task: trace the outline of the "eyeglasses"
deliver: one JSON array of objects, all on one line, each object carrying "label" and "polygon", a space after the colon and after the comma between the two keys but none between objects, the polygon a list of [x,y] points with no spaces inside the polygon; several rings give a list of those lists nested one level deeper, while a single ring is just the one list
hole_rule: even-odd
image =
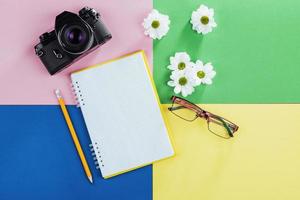
[{"label": "eyeglasses", "polygon": [[233,123],[226,119],[217,115],[216,115],[204,110],[196,105],[182,98],[174,96],[173,95],[171,99],[172,101],[172,106],[167,109],[172,112],[175,115],[187,121],[191,122],[195,120],[199,117],[204,119],[207,121],[208,129],[209,131],[217,136],[227,139],[233,137],[235,132],[237,131],[239,127]]}]

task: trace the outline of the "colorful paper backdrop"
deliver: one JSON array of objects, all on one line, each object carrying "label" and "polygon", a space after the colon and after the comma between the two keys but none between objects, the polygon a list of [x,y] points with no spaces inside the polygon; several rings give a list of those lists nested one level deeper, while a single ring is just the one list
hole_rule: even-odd
[{"label": "colorful paper backdrop", "polygon": [[[154,76],[162,103],[168,103],[173,91],[166,83],[170,74],[168,69],[169,57],[180,51],[187,51],[195,62],[198,58],[206,62],[212,62],[217,72],[213,86],[201,86],[197,88],[195,93],[187,99],[200,103],[283,103],[300,102],[300,94],[299,90],[300,82],[299,76],[300,72],[298,57],[300,57],[300,28],[299,24],[300,14],[300,2],[296,0],[277,1],[265,0],[240,1],[236,0],[221,1],[217,0],[187,0],[181,1],[161,0],[154,0],[154,7],[161,12],[170,16],[171,23],[169,33],[164,39],[154,42]],[[197,9],[201,3],[215,9],[215,19],[218,25],[213,32],[205,36],[199,35],[191,29],[190,19],[192,11]]]},{"label": "colorful paper backdrop", "polygon": [[77,134],[93,175],[93,185],[88,181],[81,164],[64,118],[58,105],[38,106],[0,106],[0,118],[1,124],[0,133],[1,137],[0,144],[0,156],[1,160],[0,171],[0,200],[16,200],[20,199],[41,200],[39,199],[48,200],[58,199],[71,200],[86,200],[101,199],[118,200],[122,199],[141,200],[152,200],[152,166],[148,166],[107,180],[103,179],[100,172],[96,167],[89,145],[91,142],[80,110],[74,106],[68,106],[68,110],[72,118]]},{"label": "colorful paper backdrop", "polygon": [[[176,154],[174,158],[153,165],[153,190],[154,200],[179,200],[184,199],[195,200],[202,199],[209,200],[272,199],[300,199],[298,178],[300,178],[299,163],[300,150],[298,146],[300,129],[298,121],[300,117],[299,105],[289,103],[300,103],[299,59],[300,53],[300,42],[298,22],[300,18],[300,2],[295,0],[288,0],[283,2],[266,0],[241,1],[235,0],[222,1],[214,0],[188,0],[175,2],[170,0],[154,0],[154,7],[161,12],[170,16],[171,23],[170,31],[166,37],[159,41],[154,41],[154,77],[162,103],[170,103],[170,96],[174,95],[172,89],[166,85],[171,72],[167,69],[169,62],[169,57],[180,51],[187,51],[193,60],[201,59],[205,62],[212,62],[217,73],[212,86],[199,86],[194,94],[186,98],[196,103],[206,103],[203,108],[232,120],[240,126],[237,136],[231,140],[224,140],[210,134],[204,121],[199,119],[192,123],[187,122],[173,115],[165,109],[171,126]],[[197,9],[200,4],[204,4],[215,9],[215,18],[219,26],[206,36],[199,35],[191,29],[190,19],[192,11]],[[229,103],[236,103],[231,105],[224,105]]]},{"label": "colorful paper backdrop", "polygon": [[[31,104],[35,105],[46,104],[58,104],[52,91],[56,88],[61,88],[64,95],[65,99],[68,104],[75,104],[70,88],[69,73],[75,70],[86,67],[139,49],[145,50],[151,63],[152,60],[152,43],[150,39],[144,36],[141,24],[143,19],[152,8],[152,4],[151,0],[142,1],[136,0],[125,1],[121,0],[114,0],[110,1],[102,0],[48,0],[36,1],[32,0],[26,1],[6,0],[1,2],[0,23],[2,27],[0,41],[1,46],[0,53],[0,89],[1,93],[0,104]],[[102,19],[113,35],[113,39],[105,44],[97,50],[86,56],[59,74],[51,77],[46,70],[34,52],[34,45],[39,42],[39,36],[44,32],[53,30],[55,18],[58,14],[65,10],[77,13],[83,6],[89,6],[94,8],[101,13]]]},{"label": "colorful paper backdrop", "polygon": [[209,200],[242,200],[265,199],[279,200],[286,199],[293,200],[300,199],[299,185],[300,173],[300,144],[300,126],[299,122],[300,116],[300,105],[290,104],[272,104],[268,105],[264,104],[257,105],[241,104],[201,104],[202,108],[234,120],[240,127],[236,137],[230,140],[225,140],[210,133],[204,120],[197,120],[191,123],[178,118],[167,110],[168,105],[165,105],[164,109],[170,124],[173,136],[176,156],[165,161],[153,165],[153,200],[180,200],[184,199],[191,200],[198,200],[202,199]]},{"label": "colorful paper backdrop", "polygon": [[[105,181],[96,169],[88,147],[89,139],[80,110],[74,106],[69,106],[68,108],[92,171],[94,178],[94,185],[90,184],[86,178],[78,156],[54,94],[53,89],[61,88],[67,104],[75,104],[70,88],[69,73],[77,69],[86,67],[127,53],[141,49],[145,50],[150,62],[152,62],[152,40],[143,35],[143,29],[141,25],[143,19],[152,8],[152,0],[143,1],[133,0],[128,1],[118,0],[109,1],[101,0],[46,0],[38,1],[30,0],[26,1],[6,0],[0,3],[1,7],[0,18],[1,28],[0,47],[0,133],[1,137],[0,142],[0,200],[11,200],[23,198],[28,199],[110,199],[114,200],[125,199],[152,199],[152,165],[148,166]],[[68,10],[77,13],[83,6],[90,6],[99,11],[103,20],[113,35],[113,39],[99,49],[86,56],[61,73],[51,77],[34,53],[34,45],[38,43],[38,36],[47,31],[53,31],[55,16],[64,10]]]},{"label": "colorful paper backdrop", "polygon": [[[174,158],[155,164],[153,168],[153,196],[154,200],[183,199],[204,199],[208,200],[231,199],[299,199],[300,195],[297,190],[299,177],[299,128],[297,121],[300,111],[298,105],[221,105],[229,103],[300,103],[299,87],[300,83],[299,74],[300,39],[299,34],[300,4],[297,0],[275,1],[268,0],[262,1],[255,0],[246,2],[235,0],[222,1],[212,0],[186,0],[182,1],[154,0],[154,8],[170,16],[171,22],[170,31],[164,39],[155,42],[152,49],[152,40],[143,35],[142,20],[153,7],[151,0],[140,1],[136,0],[125,1],[121,0],[63,0],[24,1],[6,0],[1,2],[0,21],[2,25],[0,41],[0,105],[9,105],[0,107],[1,135],[1,157],[5,162],[0,167],[2,173],[0,181],[0,199],[15,199],[26,196],[32,199],[39,199],[45,195],[49,198],[56,197],[96,199],[95,197],[106,199],[152,199],[152,166],[144,168],[105,181],[98,176],[95,185],[90,187],[85,178],[74,148],[71,142],[57,106],[43,106],[41,105],[58,104],[52,92],[54,88],[62,88],[67,104],[74,104],[69,84],[69,72],[140,49],[145,49],[151,63],[154,50],[154,77],[162,103],[170,103],[169,98],[173,93],[171,88],[166,85],[170,72],[167,68],[169,57],[178,51],[187,51],[194,61],[199,58],[205,62],[212,62],[217,72],[213,86],[199,86],[195,93],[187,99],[197,103],[206,103],[205,108],[230,119],[240,125],[238,135],[232,140],[224,141],[208,133],[203,120],[190,124],[174,117],[166,110],[171,126],[177,154]],[[63,10],[76,12],[85,5],[97,8],[113,35],[113,39],[99,49],[77,62],[71,67],[59,74],[51,77],[34,54],[33,48],[42,32],[53,30],[55,16]],[[198,35],[192,30],[189,22],[191,14],[201,3],[215,9],[215,16],[218,26],[213,32],[205,36]],[[84,143],[88,144],[88,140],[80,113],[73,105],[69,108]],[[55,144],[46,141],[60,139]],[[62,179],[61,173],[71,179]],[[27,192],[33,188],[37,188],[34,193]],[[51,188],[47,190],[47,180]],[[53,145],[58,148],[52,152]],[[75,167],[69,171],[70,164]],[[38,168],[36,164],[45,164]],[[87,152],[87,144],[83,146]],[[44,161],[39,159],[45,155]],[[88,162],[93,162],[90,156]],[[93,173],[98,173],[93,167]]]}]

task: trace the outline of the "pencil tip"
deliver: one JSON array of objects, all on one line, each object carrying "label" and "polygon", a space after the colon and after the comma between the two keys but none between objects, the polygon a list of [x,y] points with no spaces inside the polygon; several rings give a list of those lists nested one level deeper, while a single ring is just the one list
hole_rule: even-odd
[{"label": "pencil tip", "polygon": [[91,183],[93,183],[93,180],[91,176],[89,177],[88,178]]}]

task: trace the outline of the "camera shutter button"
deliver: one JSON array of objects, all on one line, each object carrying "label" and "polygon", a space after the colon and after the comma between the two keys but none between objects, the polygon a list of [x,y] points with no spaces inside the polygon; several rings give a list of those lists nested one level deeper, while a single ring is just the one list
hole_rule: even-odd
[{"label": "camera shutter button", "polygon": [[61,59],[63,57],[59,50],[54,49],[53,52],[56,58]]}]

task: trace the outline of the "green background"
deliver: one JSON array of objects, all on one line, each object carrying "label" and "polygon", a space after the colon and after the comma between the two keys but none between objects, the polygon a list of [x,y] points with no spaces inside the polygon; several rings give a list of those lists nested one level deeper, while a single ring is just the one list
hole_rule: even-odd
[{"label": "green background", "polygon": [[[195,92],[186,98],[196,103],[300,103],[300,97],[300,1],[296,0],[275,1],[267,0],[254,0],[250,1],[230,0],[225,1],[215,0],[208,0],[204,1],[192,0],[177,1],[171,0],[154,0],[154,8],[158,9],[161,13],[169,15],[171,22],[169,33],[163,39],[154,41],[154,78],[162,103],[169,103],[174,90],[167,85],[171,71],[167,69],[169,62],[169,57],[180,51],[185,51],[189,53],[193,61],[200,59],[205,62],[212,62],[217,74],[212,85],[202,85],[196,88]],[[218,25],[212,32],[206,35],[200,35],[192,30],[190,22],[191,13],[202,4],[215,9],[215,19]]]}]

